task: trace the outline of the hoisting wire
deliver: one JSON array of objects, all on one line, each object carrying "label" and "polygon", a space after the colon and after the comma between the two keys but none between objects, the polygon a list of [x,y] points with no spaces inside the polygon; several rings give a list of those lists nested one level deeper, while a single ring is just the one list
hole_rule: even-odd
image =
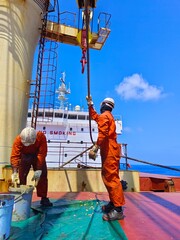
[{"label": "hoisting wire", "polygon": [[[88,90],[87,88],[88,92],[88,98],[92,97],[91,96],[90,91],[90,63],[89,46],[89,21],[90,23],[89,18],[90,17],[89,14],[88,4],[89,0],[86,0],[85,3],[85,11],[86,27],[86,38],[87,50],[86,54],[87,58],[87,80]],[[94,142],[92,136],[92,129],[91,122],[90,113],[90,109],[89,112],[89,124],[90,138],[93,144],[94,144]]]},{"label": "hoisting wire", "polygon": [[[85,12],[86,28],[86,50],[87,62],[86,59],[81,59],[84,60],[85,60],[87,64],[87,77],[88,93],[88,98],[92,97],[91,96],[90,89],[90,69],[89,52],[89,17],[88,0],[86,0],[85,3]],[[78,157],[81,156],[93,147],[94,143],[92,136],[91,124],[90,111],[89,113],[89,129],[91,141],[93,144],[93,145],[89,147],[85,150],[68,161],[62,164],[59,168],[63,168],[66,165],[71,162]],[[83,67],[85,66],[82,63]]]}]

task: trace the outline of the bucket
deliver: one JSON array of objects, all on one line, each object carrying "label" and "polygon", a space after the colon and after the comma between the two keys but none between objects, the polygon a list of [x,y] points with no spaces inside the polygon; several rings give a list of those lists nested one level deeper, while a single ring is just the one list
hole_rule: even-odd
[{"label": "bucket", "polygon": [[14,201],[14,196],[9,194],[0,194],[0,240],[3,240],[8,238],[10,234],[10,230],[11,226],[12,216]]},{"label": "bucket", "polygon": [[29,218],[30,216],[31,204],[32,200],[32,196],[34,188],[33,186],[29,185],[20,185],[20,187],[15,187],[17,188],[11,187],[9,187],[9,192],[15,197],[14,202],[14,207],[12,217],[12,221],[16,221],[25,220]]},{"label": "bucket", "polygon": [[9,183],[3,179],[0,179],[0,192],[3,193],[1,192],[5,193],[9,193],[8,192]]}]

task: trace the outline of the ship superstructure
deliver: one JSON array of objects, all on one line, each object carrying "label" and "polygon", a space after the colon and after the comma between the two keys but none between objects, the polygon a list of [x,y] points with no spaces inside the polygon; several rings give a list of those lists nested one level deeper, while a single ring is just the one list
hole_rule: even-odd
[{"label": "ship superstructure", "polygon": [[[47,164],[49,168],[58,168],[63,167],[65,163],[70,161],[70,163],[66,164],[65,167],[74,167],[81,166],[100,167],[101,165],[100,157],[98,154],[96,161],[90,160],[88,156],[88,151],[81,155],[76,158],[75,157],[90,147],[93,143],[91,142],[89,126],[89,113],[78,105],[72,108],[70,103],[69,105],[67,95],[71,93],[70,87],[67,87],[65,81],[65,73],[62,73],[62,77],[60,79],[60,83],[59,87],[56,92],[58,94],[58,98],[60,105],[58,108],[50,109],[39,109],[36,130],[42,131],[46,136],[48,143],[48,149]],[[91,128],[93,140],[96,141],[98,132],[96,121],[91,120]],[[117,134],[122,134],[122,122],[120,118],[116,118],[116,128]],[[30,126],[32,110],[30,108],[28,114],[27,125]],[[69,160],[74,159],[73,162]]]}]

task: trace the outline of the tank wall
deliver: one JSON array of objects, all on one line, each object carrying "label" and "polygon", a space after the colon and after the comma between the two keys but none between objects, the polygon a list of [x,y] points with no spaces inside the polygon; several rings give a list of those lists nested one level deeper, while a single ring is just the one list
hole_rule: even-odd
[{"label": "tank wall", "polygon": [[[9,164],[9,160],[12,146],[15,136],[26,126],[26,122],[29,98],[28,97],[30,86],[28,82],[31,78],[34,54],[38,42],[39,34],[39,27],[41,27],[41,10],[35,2],[31,0],[0,0],[0,11],[1,15],[0,20],[0,67],[1,71],[0,86],[0,104],[1,108],[0,121],[0,169],[1,169],[4,164]],[[2,171],[0,170],[0,178],[1,178]]]}]

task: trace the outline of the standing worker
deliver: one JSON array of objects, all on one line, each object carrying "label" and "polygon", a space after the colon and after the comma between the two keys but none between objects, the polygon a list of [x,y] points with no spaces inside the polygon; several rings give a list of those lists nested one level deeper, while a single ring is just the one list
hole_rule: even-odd
[{"label": "standing worker", "polygon": [[48,207],[53,205],[47,197],[48,184],[47,173],[46,157],[47,153],[47,143],[45,135],[41,131],[36,132],[34,128],[26,127],[22,131],[15,139],[12,147],[12,151],[10,159],[13,171],[12,178],[12,182],[16,184],[19,180],[20,185],[26,185],[27,177],[32,165],[34,171],[34,175],[31,181],[35,180],[35,184],[37,192],[37,196],[41,198],[40,204],[45,207]]},{"label": "standing worker", "polygon": [[93,105],[92,98],[87,96],[87,102],[89,107],[90,117],[97,122],[98,126],[98,136],[96,144],[92,148],[89,153],[89,157],[95,160],[99,148],[100,152],[102,164],[102,178],[109,195],[110,202],[106,205],[102,206],[103,213],[103,220],[108,221],[119,220],[124,218],[122,207],[125,203],[124,195],[119,175],[119,164],[121,152],[120,144],[117,143],[117,138],[115,121],[111,112],[114,107],[114,100],[111,98],[105,98],[101,105],[100,110],[101,114],[100,115],[94,110]]}]

